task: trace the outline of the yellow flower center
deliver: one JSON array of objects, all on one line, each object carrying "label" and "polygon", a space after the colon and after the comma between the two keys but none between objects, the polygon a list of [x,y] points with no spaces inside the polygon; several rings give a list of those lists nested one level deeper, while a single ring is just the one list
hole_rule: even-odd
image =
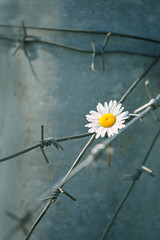
[{"label": "yellow flower center", "polygon": [[113,126],[116,120],[116,117],[112,114],[108,113],[103,115],[102,116],[99,120],[100,125],[104,127],[105,129],[105,127],[109,128],[109,127]]}]

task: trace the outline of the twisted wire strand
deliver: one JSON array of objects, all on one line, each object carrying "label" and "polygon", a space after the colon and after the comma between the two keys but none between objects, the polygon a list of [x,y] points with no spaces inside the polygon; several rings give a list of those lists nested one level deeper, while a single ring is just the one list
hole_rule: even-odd
[{"label": "twisted wire strand", "polygon": [[65,183],[67,178],[73,169],[78,163],[82,157],[85,153],[87,149],[93,141],[95,136],[96,135],[93,135],[83,149],[69,170],[60,183],[61,184],[56,184],[56,188],[55,186],[53,193],[47,198],[43,200],[48,200],[49,198],[49,203],[48,201],[45,207],[42,211],[38,217],[35,221],[28,233],[26,237],[25,236],[25,240],[28,240],[32,234],[38,224],[44,215],[52,204],[53,203],[56,201],[60,193],[61,193],[60,188],[64,186]]},{"label": "twisted wire strand", "polygon": [[[127,124],[125,128],[119,131],[119,134],[115,135],[107,140],[101,144],[100,151],[98,152],[102,152],[105,147],[110,143],[120,134],[125,130],[131,125],[139,119],[143,117],[148,113],[160,105],[157,105],[160,103],[158,100],[158,104],[156,101],[157,106],[153,106],[153,104],[149,106],[138,116],[134,118]],[[80,164],[76,167],[70,171],[69,175],[63,179],[62,180],[63,185],[76,174],[82,169],[89,164],[90,164],[91,161],[95,159],[95,155],[93,154],[94,150],[93,148],[91,152],[89,159],[88,157],[80,166]],[[6,158],[0,159],[0,162],[10,158],[16,157],[18,154],[22,154],[38,147],[41,147],[42,145],[47,146],[49,146],[54,143],[52,142],[53,140],[55,144],[55,140],[54,139],[50,138],[46,139],[44,139],[44,141],[31,147],[24,150],[17,154],[12,155]],[[81,134],[76,136],[72,136],[59,139],[56,140],[58,142],[74,139],[79,138],[85,137],[94,134],[90,134],[86,133],[87,134]],[[45,208],[47,210],[42,211],[42,212],[34,225],[30,231],[30,236],[41,219],[45,213],[46,213],[50,206],[50,203],[49,205],[47,204]],[[128,96],[130,92],[126,95],[126,97]],[[36,206],[37,209],[40,206]],[[147,71],[149,72],[151,68]],[[97,146],[95,146],[95,150]],[[27,239],[29,239],[28,237]]]},{"label": "twisted wire strand", "polygon": [[101,34],[106,35],[105,39],[102,45],[102,50],[98,51],[96,50],[94,54],[98,55],[102,55],[103,59],[102,69],[103,68],[104,70],[104,54],[115,54],[113,53],[119,54],[117,53],[124,54],[128,54],[147,57],[156,58],[157,56],[153,54],[150,54],[132,51],[119,50],[105,51],[105,49],[106,45],[111,37],[117,37],[131,39],[139,40],[143,41],[150,42],[157,44],[160,44],[160,41],[154,39],[137,36],[125,34],[111,32],[105,31],[89,30],[77,29],[51,28],[47,28],[33,27],[25,26],[24,22],[22,20],[22,26],[12,25],[5,25],[1,24],[0,27],[3,28],[15,28],[22,29],[23,31],[23,37],[21,40],[17,40],[17,38],[10,37],[6,36],[0,36],[0,39],[5,40],[16,42],[18,42],[18,45],[12,55],[15,55],[18,49],[22,47],[26,56],[28,57],[27,51],[25,47],[25,45],[37,43],[52,45],[53,46],[65,48],[71,50],[85,53],[89,53],[93,54],[93,43],[92,45],[92,49],[89,49],[89,50],[67,45],[55,42],[53,42],[41,39],[39,37],[27,35],[27,29],[47,30],[50,31],[70,32],[75,33],[96,34]]},{"label": "twisted wire strand", "polygon": [[[99,30],[83,29],[65,28],[47,28],[45,27],[25,26],[26,29],[41,30],[47,31],[53,31],[68,32],[79,33],[96,34],[104,35],[111,34],[113,36],[125,38],[134,39],[142,41],[151,42],[156,44],[160,44],[160,40],[158,40],[150,38],[143,37],[134,35],[119,33],[115,32],[111,32],[104,30]],[[10,25],[0,24],[0,27],[7,28],[16,28],[20,29],[23,27],[19,25]],[[22,24],[24,23],[22,20]]]},{"label": "twisted wire strand", "polygon": [[[119,134],[115,135],[114,136],[109,138],[105,141],[100,144],[96,144],[92,150],[91,151],[89,155],[83,162],[78,164],[79,161],[82,157],[91,143],[93,142],[95,136],[93,135],[83,149],[76,160],[75,160],[73,164],[65,176],[61,180],[56,183],[56,186],[62,187],[73,177],[77,174],[83,169],[91,163],[92,161],[97,159],[102,153],[106,146],[122,133],[124,130],[122,129]],[[53,202],[55,202],[54,200],[52,203],[52,194],[48,197],[44,198],[44,200],[49,200],[45,207],[42,211],[39,216],[34,223],[31,228],[29,232],[29,233],[25,239],[26,240],[28,240],[35,229],[39,222],[47,211]],[[128,128],[130,126],[134,123],[139,119],[143,117],[152,110],[152,106],[150,106],[142,112],[138,117],[136,117],[128,123],[124,129]],[[131,191],[130,189],[129,193]],[[118,212],[116,215],[117,216]]]},{"label": "twisted wire strand", "polygon": [[[109,224],[108,225],[106,230],[103,235],[101,239],[104,240],[105,240],[109,233],[111,228],[112,227],[115,220],[118,215],[124,204],[128,198],[136,182],[139,178],[142,172],[139,168],[139,170],[136,169],[136,173],[133,175],[131,176],[133,177],[132,180],[133,180],[132,183],[124,197],[117,208]],[[142,160],[142,165],[144,165],[147,161],[152,150],[160,134],[160,128],[153,140],[150,147],[145,156],[143,162]]]},{"label": "twisted wire strand", "polygon": [[[51,41],[49,41],[41,39],[37,39],[36,37],[33,38],[27,37],[26,36],[24,40],[23,38],[23,44],[21,40],[18,40],[14,38],[2,36],[0,36],[0,39],[9,41],[18,42],[18,44],[16,48],[12,54],[14,56],[18,50],[19,49],[23,46],[24,48],[24,45],[35,44],[35,43],[40,44],[48,45],[52,46],[59,47],[70,50],[79,52],[84,53],[92,54],[93,52],[93,50],[91,49],[86,50],[88,49],[79,48],[68,45],[63,44]],[[158,56],[154,54],[145,53],[141,52],[130,51],[122,50],[103,50],[103,54],[102,51],[96,50],[96,55],[100,56],[106,54],[123,54],[141,56],[151,58],[155,58]],[[25,54],[27,56],[26,52]],[[26,49],[24,50],[26,51]]]},{"label": "twisted wire strand", "polygon": [[[63,186],[67,182],[82,169],[87,166],[90,162],[94,160],[98,154],[101,154],[106,145],[112,141],[120,134],[124,131],[122,130],[120,133],[114,136],[103,143],[99,146],[97,145],[91,150],[91,154],[80,164],[78,164],[81,157],[82,157],[86,150],[86,148],[84,152],[82,149],[82,156],[80,153],[80,158],[77,158],[75,162],[62,180],[60,181],[60,185],[56,186],[52,193],[50,197],[50,201],[48,202],[43,210],[33,225],[25,239],[25,240],[29,239],[33,232],[35,228],[38,224],[53,202],[55,202],[61,192],[58,186]],[[25,34],[25,35],[22,41],[17,41],[17,39],[12,38],[8,37],[0,36],[1,39],[17,42],[21,43],[20,44],[17,49],[22,46],[27,57],[27,51],[26,53],[25,45],[32,43],[41,43],[53,45],[70,49],[71,50],[75,50],[80,52],[93,53],[93,50],[86,50],[73,47],[52,42],[31,38]],[[100,52],[96,51],[95,55],[100,55],[106,53],[122,53],[140,55],[147,57],[151,57],[155,58],[151,65],[147,69],[132,85],[122,97],[119,102],[122,102],[146,75],[159,60],[160,56],[153,55],[133,52],[123,51],[106,51]],[[42,147],[42,145],[46,147],[51,146],[52,143],[57,149],[59,148],[63,149],[59,146],[58,142],[73,139],[79,138],[91,135],[93,134],[85,134],[82,136],[78,135],[78,137],[75,136],[67,138],[63,138],[55,141],[53,138],[44,139],[44,141],[37,144],[18,153],[2,159],[0,159],[0,162],[4,161],[17,156],[24,153],[32,150],[38,147]],[[160,43],[160,41],[136,36],[132,36],[124,34],[112,33],[111,32],[112,36],[116,36],[126,38],[130,38],[138,40],[141,40],[158,44]],[[142,112],[140,116],[136,117],[126,125],[126,128],[130,126],[140,118],[145,116],[148,113],[153,110],[153,106],[150,106]],[[108,32],[99,32],[88,30],[61,29],[49,29],[56,31],[67,31],[80,32],[89,33],[108,34]],[[94,140],[94,135],[90,138]],[[13,27],[11,26],[4,26],[7,27]],[[0,25],[2,28],[4,25]],[[129,190],[128,193],[129,194],[131,190]],[[95,149],[95,154],[94,152]]]},{"label": "twisted wire strand", "polygon": [[[90,153],[88,157],[81,163],[80,163],[74,167],[70,173],[67,178],[63,178],[57,182],[54,186],[54,189],[50,195],[49,199],[48,197],[49,202],[47,203],[45,207],[42,211],[39,216],[36,220],[32,226],[25,239],[26,240],[28,240],[32,234],[34,230],[51,205],[52,203],[56,201],[60,193],[58,186],[64,186],[65,182],[66,183],[73,177],[77,174],[83,169],[91,163],[92,161],[97,159],[102,153],[104,149],[105,149],[109,142],[111,142],[115,139],[112,137],[105,142],[105,141],[100,144],[96,144],[94,148],[92,148]],[[141,113],[140,116],[137,117],[131,120],[131,121],[135,122],[140,118],[143,116],[144,117],[150,110],[151,112],[152,107],[149,107]],[[33,212],[32,213],[38,209],[42,205],[41,203],[37,201],[35,204],[35,207],[29,212]],[[44,195],[43,193],[43,198],[47,200],[47,196],[50,191],[51,193],[51,189],[53,189],[53,185]],[[133,125],[129,122],[126,126],[126,128],[129,124],[129,126]],[[63,138],[59,140],[66,140],[66,138]],[[84,154],[86,150],[84,151],[82,151],[82,155]],[[117,135],[115,135],[117,138],[120,133]],[[75,136],[72,137],[75,138]],[[143,164],[145,163],[144,161]]]},{"label": "twisted wire strand", "polygon": [[152,62],[149,66],[142,74],[138,79],[133,82],[133,83],[124,94],[119,101],[119,103],[123,102],[127,97],[133,90],[141,81],[151,70],[159,61],[160,57],[160,55],[158,55]]},{"label": "twisted wire strand", "polygon": [[[58,143],[61,142],[71,140],[82,138],[88,137],[89,136],[94,134],[92,133],[85,133],[83,134],[75,135],[61,138],[54,140],[56,139],[49,137],[51,138],[47,138],[43,140],[43,144],[47,147],[52,145],[52,143],[55,147],[55,143],[56,141],[58,145],[62,150],[62,146]],[[0,162],[3,162],[10,159],[14,158],[20,155],[25,154],[25,153],[35,149],[39,147],[41,147],[42,143],[42,142],[39,143],[34,145],[23,150],[11,155],[0,159]]]},{"label": "twisted wire strand", "polygon": [[[1,162],[8,160],[23,154],[32,150],[36,148],[41,147],[41,150],[43,146],[41,145],[47,146],[45,147],[51,146],[52,143],[57,149],[63,149],[59,142],[61,142],[69,140],[76,139],[84,137],[87,137],[91,135],[94,135],[94,133],[86,133],[84,134],[83,134],[72,136],[62,138],[58,139],[49,138],[45,139],[39,143],[31,147],[27,148],[26,149],[14,154],[7,157],[1,158],[0,161]],[[147,106],[149,107],[147,108],[142,112],[143,113],[134,118],[127,124],[125,128],[121,129],[118,134],[125,130],[126,130],[126,128],[133,124],[133,123],[141,118],[151,111],[158,107],[159,107],[160,103],[160,95],[159,95],[155,98],[150,100],[150,101]],[[115,134],[114,136],[110,138],[107,140],[107,144],[111,142],[116,136]],[[128,92],[127,96],[129,94]],[[140,108],[142,108],[141,106]]]}]

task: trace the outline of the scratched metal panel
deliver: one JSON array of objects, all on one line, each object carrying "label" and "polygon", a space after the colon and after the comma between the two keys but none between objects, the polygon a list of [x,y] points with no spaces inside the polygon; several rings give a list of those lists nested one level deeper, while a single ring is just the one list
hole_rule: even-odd
[{"label": "scratched metal panel", "polygon": [[[75,33],[71,32],[26,28],[27,36],[38,40],[24,46],[28,56],[26,57],[22,47],[15,53],[18,42],[0,38],[0,45],[0,150],[1,158],[12,154],[38,143],[41,137],[40,126],[44,124],[44,136],[58,138],[87,132],[86,125],[85,114],[96,107],[97,103],[115,99],[119,100],[124,93],[137,78],[141,76],[152,62],[154,58],[141,56],[124,54],[105,54],[105,69],[102,70],[103,59],[101,55],[96,56],[95,63],[95,71],[91,71],[92,55],[92,42],[94,41],[97,52],[101,52],[106,34]],[[148,115],[143,120],[136,123],[116,138],[112,145],[111,164],[110,168],[107,167],[107,148],[98,160],[75,176],[70,182],[65,185],[64,189],[76,198],[76,203],[66,196],[62,194],[58,202],[52,205],[33,233],[31,239],[48,240],[78,239],[93,240],[101,239],[116,209],[132,182],[122,180],[123,174],[132,174],[143,160],[159,127],[159,122],[155,121],[152,115]],[[156,39],[160,39],[159,25],[160,19],[159,11],[160,5],[158,1],[91,1],[58,1],[8,1],[0,0],[0,24],[19,26],[13,28],[0,26],[0,36],[17,39],[23,39],[22,19],[26,26],[48,28],[68,28],[110,31]],[[50,163],[46,164],[40,149],[34,150],[0,164],[0,240],[9,239],[8,234],[16,227],[19,222],[6,215],[7,210],[20,218],[32,209],[37,199],[60,179],[69,169],[88,139],[82,138],[61,143],[64,148],[63,152],[53,147],[44,148]],[[135,239],[158,240],[160,235],[159,192],[159,159],[160,153],[158,140],[148,160],[146,166],[153,170],[156,177],[152,178],[146,174],[142,175],[121,211],[111,229],[107,239]],[[130,112],[149,101],[145,87],[145,81],[150,80],[152,96],[155,97],[160,91],[159,68],[159,62],[153,68],[137,86],[124,102],[125,109]],[[109,39],[106,50],[134,51],[152,55],[158,55],[160,48],[159,44],[117,37]],[[42,42],[42,40],[91,51],[86,53],[65,48]],[[10,239],[17,240],[24,238],[23,228],[11,234]],[[28,231],[42,209],[34,211],[32,217],[25,226]],[[93,144],[101,143],[102,139],[97,139]],[[159,108],[155,113],[160,116]],[[88,157],[87,152],[83,158]]]}]

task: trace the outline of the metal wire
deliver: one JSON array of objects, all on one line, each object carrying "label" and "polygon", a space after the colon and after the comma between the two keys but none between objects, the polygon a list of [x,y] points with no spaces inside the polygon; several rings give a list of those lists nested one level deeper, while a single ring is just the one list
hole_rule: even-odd
[{"label": "metal wire", "polygon": [[147,57],[151,58],[155,58],[158,56],[157,55],[138,52],[132,51],[119,50],[105,51],[106,44],[107,44],[110,37],[116,37],[132,39],[143,41],[150,42],[157,44],[160,44],[160,41],[158,40],[137,36],[118,33],[104,31],[100,31],[94,30],[96,31],[90,30],[73,29],[55,28],[47,28],[33,27],[25,26],[24,22],[22,20],[22,26],[12,25],[0,25],[0,27],[7,28],[13,28],[22,29],[23,31],[23,38],[19,40],[16,38],[5,36],[0,36],[0,39],[5,40],[16,42],[18,42],[18,44],[15,50],[12,55],[15,55],[18,50],[22,47],[26,56],[28,57],[26,46],[26,45],[31,44],[36,44],[34,43],[41,44],[45,44],[58,47],[64,48],[66,49],[84,53],[89,53],[93,54],[93,43],[92,45],[92,49],[84,49],[71,46],[51,41],[49,41],[32,36],[27,35],[27,29],[44,30],[52,31],[69,32],[76,33],[95,34],[106,35],[105,39],[100,51],[96,50],[96,55],[102,55],[103,62],[102,65],[103,70],[104,68],[104,54],[128,54]]},{"label": "metal wire", "polygon": [[[75,135],[61,138],[54,140],[54,138],[47,138],[43,140],[44,147],[45,146],[51,146],[51,144],[55,145],[52,143],[56,141],[57,143],[60,142],[76,139],[83,138],[94,134],[92,133],[85,133],[83,134]],[[35,149],[39,147],[41,147],[41,142],[39,143],[34,145],[23,150],[11,155],[0,159],[0,162],[3,162],[16,157],[20,155],[24,154]],[[62,147],[61,148],[62,150]]]},{"label": "metal wire", "polygon": [[[132,181],[133,179],[133,181],[127,192],[117,208],[109,224],[108,225],[106,230],[104,234],[101,239],[104,240],[105,240],[108,235],[113,224],[115,220],[123,206],[127,199],[128,199],[129,195],[131,192],[136,182],[139,178],[142,172],[143,171],[139,171],[137,176],[137,170],[136,168],[136,173],[134,175]],[[160,129],[154,138],[152,143],[150,147],[143,161],[142,160],[142,165],[144,165],[148,159],[149,156],[158,138],[160,134]]]},{"label": "metal wire", "polygon": [[[24,26],[28,29],[39,30],[55,31],[66,32],[80,33],[95,34],[106,35],[110,33],[112,34],[112,36],[120,37],[125,38],[138,40],[160,44],[160,40],[158,40],[150,38],[142,37],[133,35],[125,34],[114,32],[105,31],[101,30],[102,31],[98,30],[81,29],[67,28],[52,28],[40,27]],[[0,27],[7,28],[14,28],[21,29],[22,27],[18,25],[8,25],[0,24]]]},{"label": "metal wire", "polygon": [[[30,38],[29,36],[25,38],[25,41],[23,41],[23,45],[21,40],[18,40],[14,38],[8,37],[0,36],[0,39],[5,40],[12,41],[16,43],[17,41],[18,43],[18,44],[16,48],[12,54],[14,56],[18,50],[19,49],[23,46],[25,45],[34,44],[43,44],[52,46],[59,47],[70,50],[79,52],[84,53],[92,54],[93,53],[92,49],[84,49],[75,47],[68,45],[62,44],[41,39],[36,39],[36,37],[32,38],[34,37]],[[96,50],[96,55],[100,56],[106,54],[122,54],[133,55],[146,57],[151,58],[156,58],[157,56],[157,55],[146,53],[132,51],[118,50],[108,50],[101,52],[103,51]],[[25,54],[27,57],[26,53]]]},{"label": "metal wire", "polygon": [[[5,36],[0,36],[0,39],[18,43],[17,47],[13,53],[14,56],[21,47],[28,58],[27,50],[26,46],[29,44],[46,44],[84,53],[92,53],[92,62],[91,67],[94,72],[95,70],[95,55],[102,55],[103,62],[102,65],[104,70],[104,54],[113,54],[117,53],[124,54],[129,54],[139,56],[149,57],[154,59],[150,65],[143,73],[128,89],[120,99],[119,103],[124,101],[133,90],[139,83],[149,72],[155,65],[159,61],[160,55],[151,54],[132,51],[114,50],[110,51],[105,49],[108,42],[111,37],[116,37],[132,39],[149,42],[156,44],[160,44],[160,41],[148,38],[118,33],[103,31],[97,31],[78,29],[49,28],[44,28],[34,27],[25,26],[24,22],[22,22],[22,26],[0,25],[0,27],[7,28],[14,28],[23,29],[23,38],[19,40],[11,37]],[[28,240],[31,236],[36,227],[46,213],[50,207],[59,197],[60,193],[65,194],[75,202],[75,198],[65,191],[62,187],[71,179],[94,160],[95,160],[101,155],[108,144],[109,144],[116,138],[124,131],[138,120],[143,117],[150,112],[151,112],[160,105],[160,101],[159,96],[153,100],[158,100],[154,102],[150,102],[136,110],[135,114],[140,111],[140,113],[130,120],[126,125],[124,129],[120,130],[118,134],[104,141],[100,144],[96,144],[91,150],[89,155],[83,162],[79,163],[88,148],[92,143],[95,137],[95,134],[89,133],[66,137],[58,139],[50,138],[44,138],[44,130],[42,125],[41,130],[41,141],[37,144],[34,145],[19,152],[4,158],[1,158],[0,161],[1,162],[11,159],[34,149],[40,147],[43,155],[47,163],[50,163],[44,151],[44,147],[47,147],[53,145],[58,149],[64,149],[59,143],[64,141],[91,136],[90,140],[88,142],[84,147],[74,162],[71,167],[62,179],[61,179],[53,186],[44,194],[43,200],[48,200],[46,205],[40,214],[35,221],[25,238],[25,240]],[[27,35],[27,29],[33,29],[53,31],[68,32],[78,33],[93,34],[101,34],[106,35],[105,39],[102,45],[102,50],[100,51],[95,48],[95,44],[96,43],[92,42],[92,49],[84,49],[45,40],[36,38],[36,37]],[[114,215],[103,237],[105,239],[111,228],[120,210],[127,199],[135,184],[144,169],[142,167],[137,169],[135,174],[129,176],[133,181],[130,187],[125,196],[121,202]],[[142,164],[144,165],[147,160],[150,153],[160,133],[159,131],[154,140]],[[31,214],[26,214],[24,218],[20,219],[20,223],[17,228],[22,227],[31,216]],[[37,201],[32,213],[38,209],[41,204]],[[14,216],[13,214],[9,213],[10,217]],[[49,191],[51,195],[47,196]],[[14,232],[12,229],[12,235]]]},{"label": "metal wire", "polygon": [[[125,128],[119,131],[119,133],[110,138],[109,138],[101,144],[96,146],[92,149],[91,153],[87,159],[81,164],[77,164],[85,152],[88,146],[85,146],[84,148],[78,157],[75,161],[70,169],[60,183],[60,185],[58,181],[58,186],[61,187],[68,181],[76,174],[85,167],[93,161],[97,156],[97,151],[99,155],[106,147],[109,144],[125,130],[134,123],[138,120],[143,117],[154,109],[158,107],[160,103],[158,96],[156,100],[151,102],[147,105],[148,107],[142,112],[137,116],[127,123]],[[41,139],[40,143],[24,150],[18,153],[2,159],[0,159],[0,162],[4,161],[25,153],[29,151],[38,147],[50,146],[53,140],[55,143],[55,139],[49,138],[48,142],[47,140],[43,138],[43,127],[41,127]],[[57,198],[55,198],[55,201],[51,201],[54,200],[55,195],[52,193],[49,198],[51,198],[44,209],[36,220],[26,237],[25,240],[29,239],[34,230],[38,224],[39,222],[47,211],[52,203],[56,201]],[[87,145],[91,145],[90,144],[94,138],[94,134],[88,133],[84,134],[81,134],[76,136],[72,136],[58,139],[57,138],[56,143],[63,141],[90,136],[88,135],[93,135],[90,140],[89,144]],[[126,97],[128,96],[130,92],[126,95]],[[58,189],[58,196],[59,194],[59,187]],[[147,71],[149,72],[151,68]],[[155,104],[156,106],[153,105]]]},{"label": "metal wire", "polygon": [[58,184],[54,190],[54,191],[48,199],[50,199],[50,200],[46,205],[45,207],[40,214],[32,226],[30,230],[25,238],[25,240],[28,240],[32,234],[34,230],[40,221],[51,205],[52,203],[56,202],[57,199],[59,195],[62,191],[59,190],[64,186],[64,185],[67,181],[67,179],[73,169],[73,167],[74,169],[86,151],[87,149],[93,141],[95,137],[95,134],[94,134],[85,146],[69,170],[60,183],[61,184]]},{"label": "metal wire", "polygon": [[126,98],[133,90],[137,85],[151,70],[158,62],[160,58],[160,55],[158,55],[152,62],[146,70],[129,88],[121,98],[119,101],[119,103],[124,101]]},{"label": "metal wire", "polygon": [[[140,112],[140,116],[136,117],[129,122],[124,129],[123,128],[120,132],[112,137],[109,138],[104,142],[100,144],[98,144],[92,149],[90,154],[82,163],[78,164],[78,163],[86,151],[87,149],[93,141],[95,137],[95,135],[92,136],[79,155],[65,176],[61,180],[56,183],[56,188],[57,190],[62,187],[74,176],[87,166],[100,155],[109,143],[110,143],[117,137],[126,129],[134,123],[139,119],[143,117],[152,110],[154,109],[152,108],[154,107],[150,106],[146,109],[141,113]],[[51,194],[49,197],[43,199],[45,200],[49,200],[45,207],[42,211],[39,216],[34,223],[31,228],[25,239],[26,240],[28,240],[35,229],[39,222],[47,211],[51,205],[51,204],[56,201],[57,198],[55,199],[51,197],[55,196]],[[58,192],[58,196],[59,194],[61,192]],[[52,199],[54,199],[54,201],[52,202]],[[143,164],[145,163],[143,160]]]}]

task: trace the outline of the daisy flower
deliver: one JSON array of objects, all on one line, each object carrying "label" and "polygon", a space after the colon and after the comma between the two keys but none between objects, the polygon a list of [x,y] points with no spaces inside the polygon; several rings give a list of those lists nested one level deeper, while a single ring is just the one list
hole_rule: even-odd
[{"label": "daisy flower", "polygon": [[118,129],[124,128],[125,126],[125,119],[129,118],[129,112],[127,111],[123,112],[124,108],[121,103],[119,105],[116,100],[111,100],[108,105],[107,101],[106,103],[105,101],[104,106],[100,103],[99,102],[96,108],[97,108],[97,112],[92,110],[92,111],[88,112],[91,114],[86,115],[86,118],[90,123],[84,126],[90,128],[88,131],[88,132],[93,133],[95,132],[96,134],[96,138],[103,137],[104,137],[107,132],[108,137],[110,137],[118,133]]}]

